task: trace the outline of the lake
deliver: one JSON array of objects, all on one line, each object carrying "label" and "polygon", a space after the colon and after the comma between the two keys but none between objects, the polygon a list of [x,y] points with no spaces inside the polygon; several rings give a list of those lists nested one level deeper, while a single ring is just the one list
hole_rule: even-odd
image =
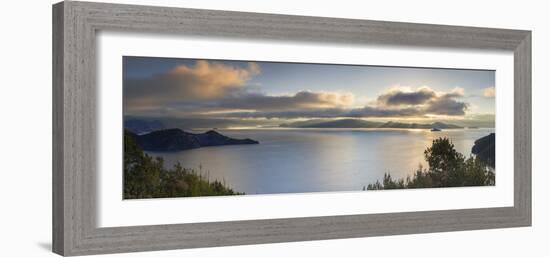
[{"label": "lake", "polygon": [[356,191],[371,183],[382,179],[385,172],[389,173],[395,178],[405,178],[415,172],[420,164],[426,166],[423,156],[424,150],[431,145],[433,139],[440,137],[449,137],[459,152],[469,156],[475,140],[495,131],[492,129],[452,129],[435,132],[423,129],[264,129],[218,130],[221,134],[234,138],[249,138],[260,141],[259,145],[237,145],[208,147],[172,153],[158,153],[148,152],[148,154],[165,158],[165,167],[170,167],[178,161],[183,167],[199,169],[212,180],[219,179],[235,190],[249,194],[287,193],[337,191]]}]

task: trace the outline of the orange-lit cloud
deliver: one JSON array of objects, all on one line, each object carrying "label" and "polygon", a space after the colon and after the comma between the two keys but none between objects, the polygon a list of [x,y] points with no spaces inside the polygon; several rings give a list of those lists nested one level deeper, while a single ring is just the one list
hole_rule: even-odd
[{"label": "orange-lit cloud", "polygon": [[128,112],[153,112],[157,110],[167,112],[176,105],[185,109],[188,114],[200,109],[217,110],[229,109],[254,110],[275,110],[322,108],[331,108],[351,106],[355,98],[353,94],[344,92],[324,92],[300,91],[294,94],[282,95],[268,95],[261,93],[249,91],[246,86],[248,81],[261,72],[260,66],[251,61],[246,68],[236,67],[221,63],[198,60],[195,65],[180,65],[166,72],[147,79],[126,80],[124,84],[125,96],[125,106]]},{"label": "orange-lit cloud", "polygon": [[495,87],[489,87],[484,89],[483,96],[487,98],[494,98],[495,96]]},{"label": "orange-lit cloud", "polygon": [[147,106],[164,105],[177,102],[217,99],[223,97],[229,93],[242,88],[251,77],[261,72],[259,66],[252,62],[245,68],[234,67],[220,63],[198,60],[194,66],[180,65],[165,73],[154,76],[148,79],[137,79],[125,81],[124,88],[127,101],[127,106],[140,107]]},{"label": "orange-lit cloud", "polygon": [[355,97],[352,93],[338,92],[322,92],[301,91],[290,95],[267,95],[259,93],[246,93],[234,95],[220,101],[219,107],[236,109],[257,110],[278,110],[301,109],[331,108],[351,106],[355,101]]},{"label": "orange-lit cloud", "polygon": [[374,103],[361,106],[356,105],[354,94],[348,92],[330,91],[312,91],[304,90],[282,95],[270,95],[250,89],[248,82],[261,72],[260,66],[253,62],[238,66],[220,62],[199,60],[193,65],[180,65],[163,73],[140,79],[125,79],[124,84],[124,105],[126,114],[161,116],[197,117],[202,116],[212,118],[220,117],[249,118],[325,118],[352,117],[357,118],[380,117],[424,117],[432,115],[451,116],[463,116],[470,105],[459,100],[464,96],[464,89],[458,87],[446,92],[440,92],[426,86],[416,88],[402,87],[392,88],[378,96]]}]

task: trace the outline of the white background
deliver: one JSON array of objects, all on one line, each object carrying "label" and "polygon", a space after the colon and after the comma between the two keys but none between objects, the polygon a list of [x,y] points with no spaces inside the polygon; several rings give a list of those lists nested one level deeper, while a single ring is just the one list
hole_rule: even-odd
[{"label": "white background", "polygon": [[[97,39],[98,51],[98,133],[99,171],[98,201],[99,214],[98,223],[99,227],[147,225],[261,219],[400,212],[513,206],[513,114],[513,57],[512,52],[494,51],[451,50],[446,49],[369,46],[355,46],[331,44],[298,44],[291,42],[255,41],[165,36],[133,33],[101,32]],[[458,68],[495,69],[496,102],[497,162],[496,187],[481,187],[411,190],[406,193],[401,191],[359,192],[339,192],[257,195],[230,197],[187,198],[144,200],[121,200],[123,183],[120,171],[122,166],[122,102],[122,60],[123,55],[134,56],[188,57],[198,57],[210,59],[232,59],[329,63]]]},{"label": "white background", "polygon": [[[460,25],[529,29],[534,31],[533,38],[533,227],[523,228],[427,234],[276,244],[125,254],[116,256],[333,256],[364,256],[368,255],[391,256],[480,256],[548,256],[550,251],[546,245],[550,231],[549,181],[550,177],[545,154],[549,142],[547,111],[550,107],[547,98],[550,82],[546,70],[550,68],[550,29],[544,1],[477,1],[463,0],[450,2],[433,0],[403,1],[391,0],[373,2],[345,0],[333,1],[290,1],[198,0],[194,1],[155,1],[159,3],[173,3],[185,7],[322,16]],[[50,253],[51,241],[51,6],[53,1],[10,1],[2,5],[0,63],[2,69],[0,103],[2,122],[0,126],[0,160],[2,208],[0,214],[0,256],[54,256]],[[153,1],[132,1],[139,4]]]}]

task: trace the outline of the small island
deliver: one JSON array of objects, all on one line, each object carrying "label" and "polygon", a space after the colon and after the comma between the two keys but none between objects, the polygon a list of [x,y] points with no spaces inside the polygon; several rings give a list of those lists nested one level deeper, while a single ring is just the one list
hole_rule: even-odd
[{"label": "small island", "polygon": [[204,133],[189,133],[177,128],[167,129],[155,131],[142,135],[138,135],[127,130],[126,129],[125,134],[133,138],[143,151],[162,152],[171,152],[187,150],[203,147],[248,144],[259,144],[258,141],[246,138],[247,139],[236,139],[225,136],[213,130],[210,130]]}]

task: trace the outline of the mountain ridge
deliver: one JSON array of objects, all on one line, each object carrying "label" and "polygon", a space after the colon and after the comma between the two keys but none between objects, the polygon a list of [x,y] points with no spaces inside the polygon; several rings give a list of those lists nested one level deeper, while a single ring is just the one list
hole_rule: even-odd
[{"label": "mountain ridge", "polygon": [[248,144],[259,144],[258,141],[246,138],[247,139],[236,139],[228,137],[212,130],[202,133],[189,133],[177,128],[173,128],[171,129],[166,129],[154,131],[146,134],[140,135],[134,133],[128,130],[125,130],[125,134],[132,136],[140,147],[145,151],[172,152],[194,149],[204,147],[229,145]]},{"label": "mountain ridge", "polygon": [[434,128],[441,129],[458,129],[463,127],[457,125],[440,122],[434,122],[430,124],[414,123],[406,123],[390,121],[386,122],[380,122],[363,120],[355,119],[338,119],[340,120],[327,121],[323,120],[303,121],[288,123],[281,124],[280,127],[297,128],[407,128],[430,129]]}]

